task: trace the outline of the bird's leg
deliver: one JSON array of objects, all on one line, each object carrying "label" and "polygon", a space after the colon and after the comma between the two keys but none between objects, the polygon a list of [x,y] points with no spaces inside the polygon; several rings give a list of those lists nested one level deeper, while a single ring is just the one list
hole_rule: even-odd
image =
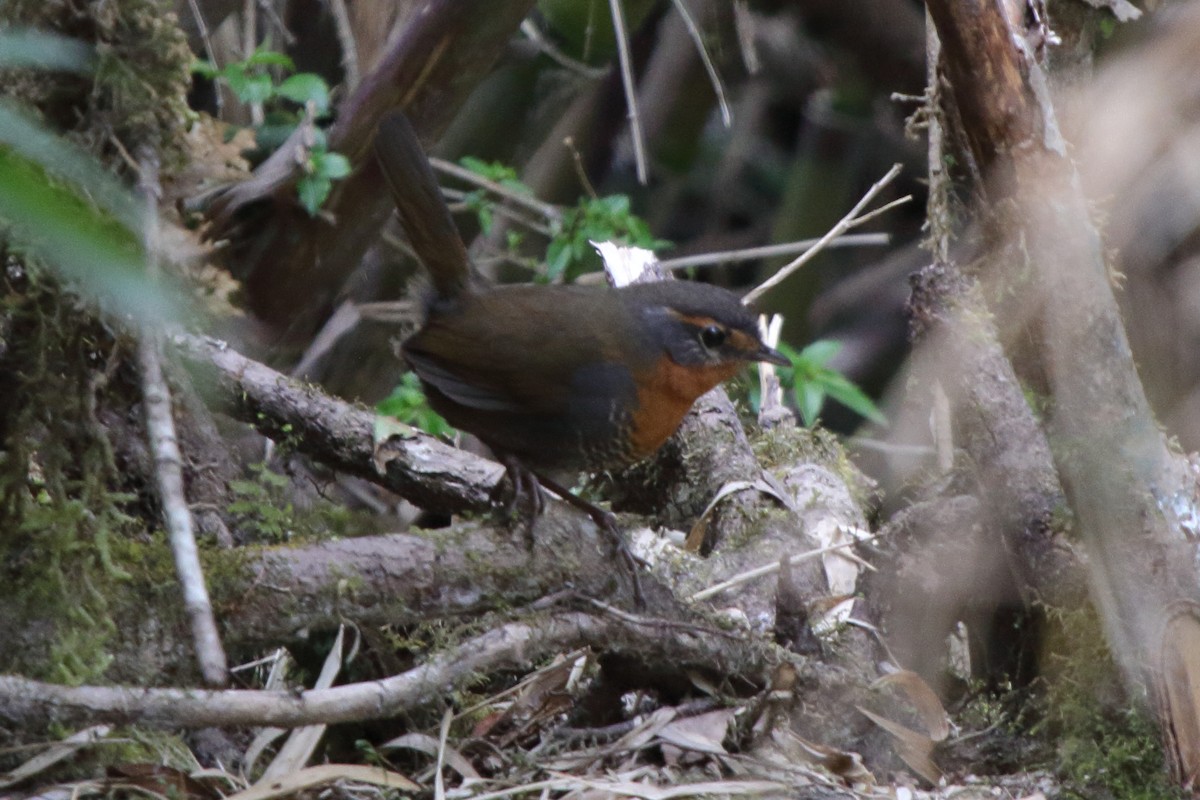
[{"label": "bird's leg", "polygon": [[[519,521],[523,525],[528,547],[532,549],[534,541],[533,530],[536,519],[544,511],[545,497],[538,476],[517,459],[510,456],[503,456],[501,460],[505,466],[508,479],[507,484],[511,485],[511,495],[504,503],[505,514],[510,520]],[[509,487],[504,482],[496,488],[497,495]],[[493,501],[500,502],[500,497],[493,497]]]},{"label": "bird's leg", "polygon": [[645,606],[639,574],[639,567],[647,566],[646,562],[635,555],[629,547],[624,534],[617,525],[615,515],[581,498],[556,482],[542,475],[534,473],[541,484],[571,505],[585,512],[594,522],[608,541],[611,549],[623,565],[629,578],[635,603],[640,608]]}]

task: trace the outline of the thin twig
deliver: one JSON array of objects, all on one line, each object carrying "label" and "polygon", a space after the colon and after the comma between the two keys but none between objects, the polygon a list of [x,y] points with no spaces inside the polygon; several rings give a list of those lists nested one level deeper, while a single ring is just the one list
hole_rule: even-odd
[{"label": "thin twig", "polygon": [[[242,14],[242,37],[243,59],[249,59],[256,49],[257,37],[257,0],[244,0]],[[265,118],[263,103],[259,101],[254,101],[248,104],[252,125],[256,127],[263,125]]]},{"label": "thin twig", "polygon": [[594,67],[580,60],[571,57],[549,41],[533,21],[526,19],[521,23],[520,30],[539,50],[561,66],[584,77],[594,80],[602,78],[608,71],[608,67]]},{"label": "thin twig", "polygon": [[610,8],[618,51],[618,57],[624,92],[626,97],[637,176],[640,184],[645,185],[648,179],[647,161],[636,98],[636,94],[627,32],[620,0],[609,0]]},{"label": "thin twig", "polygon": [[[694,593],[690,596],[689,600],[695,602],[708,599],[724,591],[779,571],[781,562],[777,561],[766,565],[740,573],[724,581]],[[787,558],[788,565],[794,565],[824,554],[874,540],[878,534],[860,539],[856,538],[849,541],[816,549]]]},{"label": "thin twig", "polygon": [[912,201],[912,195],[905,195],[905,196],[895,199],[880,207],[855,218],[852,222],[849,227],[857,227],[885,213]]},{"label": "thin twig", "polygon": [[280,16],[275,7],[273,0],[258,0],[258,8],[263,15],[266,21],[270,22],[275,34],[280,37],[284,46],[289,47],[296,43],[297,39],[295,35],[290,31],[284,21]]},{"label": "thin twig", "polygon": [[344,0],[328,0],[332,12],[339,45],[342,51],[342,63],[344,74],[343,82],[348,92],[352,92],[357,86],[360,80],[360,73],[358,61],[357,46],[347,8]]},{"label": "thin twig", "polygon": [[484,189],[515,204],[525,208],[552,222],[561,219],[561,211],[552,204],[544,202],[530,195],[513,190],[454,163],[438,158],[429,158],[430,164],[436,170]]},{"label": "thin twig", "polygon": [[446,708],[440,726],[436,759],[435,773],[434,800],[446,800],[446,795],[443,768],[446,758],[447,741],[451,723],[455,716],[453,708]]},{"label": "thin twig", "polygon": [[747,0],[734,0],[733,9],[735,27],[743,62],[748,74],[752,76],[757,74],[761,68],[761,60],[759,56],[755,40],[755,32],[756,24],[753,13],[749,8]]},{"label": "thin twig", "polygon": [[704,636],[717,636],[739,641],[744,639],[744,632],[738,631],[726,631],[707,625],[703,625],[682,621],[671,620],[659,617],[646,617],[630,613],[613,605],[594,598],[583,598],[584,602],[600,611],[610,615],[627,624],[662,629],[676,630],[686,633]]},{"label": "thin twig", "polygon": [[[770,428],[785,419],[794,419],[794,415],[783,402],[783,395],[780,381],[775,365],[768,363],[761,363],[758,369],[760,388],[760,406],[758,414],[758,420],[761,427]],[[764,343],[771,347],[777,347],[779,343],[783,324],[783,315],[775,314],[770,316],[760,315],[758,320]]]},{"label": "thin twig", "polygon": [[580,182],[585,191],[592,200],[597,199],[598,195],[586,172],[581,155],[572,136],[566,136],[563,141],[564,146],[570,150],[575,171]]},{"label": "thin twig", "polygon": [[[531,217],[503,204],[496,204],[491,207],[492,214],[497,217],[501,217],[513,223],[550,238],[554,235],[549,226],[540,221],[540,217]],[[465,202],[468,192],[455,189],[442,188],[443,196],[447,201],[452,214],[475,211]]]},{"label": "thin twig", "polygon": [[[669,270],[677,270],[692,267],[717,265],[727,263],[803,253],[820,243],[821,239],[813,238],[787,243],[707,253],[670,259],[660,260],[659,267]],[[886,233],[869,233],[867,234],[851,234],[840,236],[828,242],[826,247],[874,246],[891,244],[891,235]]]},{"label": "thin twig", "polygon": [[[224,685],[227,680],[227,662],[213,615],[195,540],[193,519],[185,495],[182,471],[182,459],[174,424],[170,391],[163,374],[161,359],[161,340],[157,332],[146,326],[139,337],[138,355],[149,444],[154,457],[156,482],[160,501],[179,580],[182,585],[185,609],[191,624],[194,647],[202,676],[211,685]],[[143,234],[148,261],[148,272],[153,280],[157,272],[158,232],[157,199],[160,195],[157,157],[147,149],[139,159],[139,189],[145,203]]]},{"label": "thin twig", "polygon": [[696,46],[698,53],[707,72],[717,100],[723,123],[727,129],[731,126],[732,118],[721,79],[704,44],[702,34],[687,8],[684,0],[672,0],[673,4],[685,25],[689,34]]},{"label": "thin twig", "polygon": [[850,437],[847,441],[852,447],[879,452],[890,455],[913,456],[923,457],[935,454],[934,448],[927,445],[908,445],[889,442],[863,437]]},{"label": "thin twig", "polygon": [[920,98],[923,103],[927,130],[927,148],[929,187],[926,213],[929,229],[929,234],[926,246],[932,253],[935,265],[949,264],[950,243],[953,230],[951,210],[951,182],[944,159],[945,153],[945,135],[941,110],[943,102],[941,80],[938,71],[941,55],[941,46],[936,27],[927,9],[925,13],[926,35],[927,84],[926,93]]},{"label": "thin twig", "polygon": [[[784,267],[746,295],[742,303],[751,304],[771,288],[781,282],[809,261],[825,248],[829,242],[861,223],[863,219],[857,216],[868,203],[901,172],[901,164],[894,164],[892,168],[864,194],[857,204],[810,249]],[[884,208],[896,206],[901,201],[894,201]],[[902,202],[906,202],[912,197],[906,197]]]}]

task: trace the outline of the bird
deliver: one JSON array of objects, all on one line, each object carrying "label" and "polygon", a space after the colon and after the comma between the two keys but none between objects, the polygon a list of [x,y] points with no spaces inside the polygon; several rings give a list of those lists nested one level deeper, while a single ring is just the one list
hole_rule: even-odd
[{"label": "bird", "polygon": [[505,464],[515,498],[522,497],[534,517],[543,508],[541,485],[590,514],[600,527],[624,542],[611,515],[560,486],[561,476],[626,467],[652,456],[678,428],[696,399],[755,361],[789,366],[786,356],[763,341],[754,317],[733,292],[713,285],[677,280],[633,284],[613,289],[596,286],[533,284],[491,285],[476,275],[417,137],[403,112],[395,112],[383,118],[373,147],[410,243],[431,276],[421,326],[401,344],[401,356],[419,379],[430,406],[455,427],[475,435]]}]

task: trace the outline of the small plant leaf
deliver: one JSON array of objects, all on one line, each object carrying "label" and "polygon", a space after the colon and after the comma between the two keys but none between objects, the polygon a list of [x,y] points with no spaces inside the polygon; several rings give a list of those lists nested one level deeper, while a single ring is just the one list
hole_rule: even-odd
[{"label": "small plant leaf", "polygon": [[228,66],[222,71],[222,75],[226,80],[230,88],[241,102],[249,104],[263,103],[270,99],[274,92],[274,86],[269,75],[261,74],[250,74],[239,64],[233,64]]},{"label": "small plant leaf", "polygon": [[857,386],[839,373],[831,371],[822,381],[823,387],[828,396],[841,403],[865,418],[881,425],[887,425],[886,418],[871,399]]},{"label": "small plant leaf", "polygon": [[801,413],[802,419],[806,427],[811,427],[816,424],[825,399],[825,393],[820,386],[812,382],[806,382],[796,387],[795,393],[797,404]]},{"label": "small plant leaf", "polygon": [[282,67],[288,70],[294,70],[295,66],[293,60],[285,54],[275,51],[258,49],[246,59],[244,63],[248,65],[257,66],[277,66]]},{"label": "small plant leaf", "polygon": [[317,114],[322,116],[329,112],[330,104],[330,93],[328,85],[320,76],[312,73],[300,73],[291,76],[284,80],[277,88],[277,93],[287,99],[302,105],[311,102]]},{"label": "small plant leaf", "polygon": [[818,340],[811,343],[800,352],[798,358],[807,362],[813,366],[821,367],[828,363],[842,348],[842,343],[832,340]]},{"label": "small plant leaf", "polygon": [[435,411],[429,407],[416,375],[410,372],[405,374],[400,383],[389,396],[376,405],[376,410],[379,414],[392,417],[435,436],[448,436],[454,434],[454,429]]},{"label": "small plant leaf", "polygon": [[330,179],[338,179],[343,178],[350,174],[351,169],[349,160],[342,154],[335,152],[326,152],[319,154],[314,154],[314,159],[316,163],[315,173]]},{"label": "small plant leaf", "polygon": [[302,177],[297,183],[297,191],[301,203],[311,216],[315,216],[331,191],[332,183],[329,178],[314,174],[310,174]]},{"label": "small plant leaf", "polygon": [[190,69],[192,73],[208,79],[216,79],[220,74],[220,70],[210,61],[204,59],[200,59],[192,62]]}]

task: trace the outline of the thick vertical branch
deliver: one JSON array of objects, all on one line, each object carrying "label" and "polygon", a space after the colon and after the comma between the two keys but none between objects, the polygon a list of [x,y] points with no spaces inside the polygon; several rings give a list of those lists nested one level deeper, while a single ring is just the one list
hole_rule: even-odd
[{"label": "thick vertical branch", "polygon": [[[1154,498],[1174,493],[1183,472],[1157,428],[1139,380],[1110,283],[1101,238],[1090,218],[1074,167],[1065,154],[1046,87],[1046,77],[1023,38],[1024,31],[1013,30],[996,0],[927,0],[942,43],[946,71],[974,155],[987,173],[986,195],[991,206],[985,220],[997,245],[988,257],[988,270],[1010,290],[1026,292],[1021,305],[1038,313],[1042,368],[1048,379],[1052,407],[1051,430],[1055,461],[1093,562],[1093,597],[1104,613],[1111,646],[1133,681],[1158,680],[1164,621],[1172,605],[1198,597],[1192,559],[1175,552],[1185,546],[1179,530],[1167,523]],[[1164,734],[1171,739],[1178,719],[1167,707],[1162,716]],[[1183,756],[1184,763],[1200,763],[1194,754]],[[1017,278],[1031,268],[1033,281]]]}]

